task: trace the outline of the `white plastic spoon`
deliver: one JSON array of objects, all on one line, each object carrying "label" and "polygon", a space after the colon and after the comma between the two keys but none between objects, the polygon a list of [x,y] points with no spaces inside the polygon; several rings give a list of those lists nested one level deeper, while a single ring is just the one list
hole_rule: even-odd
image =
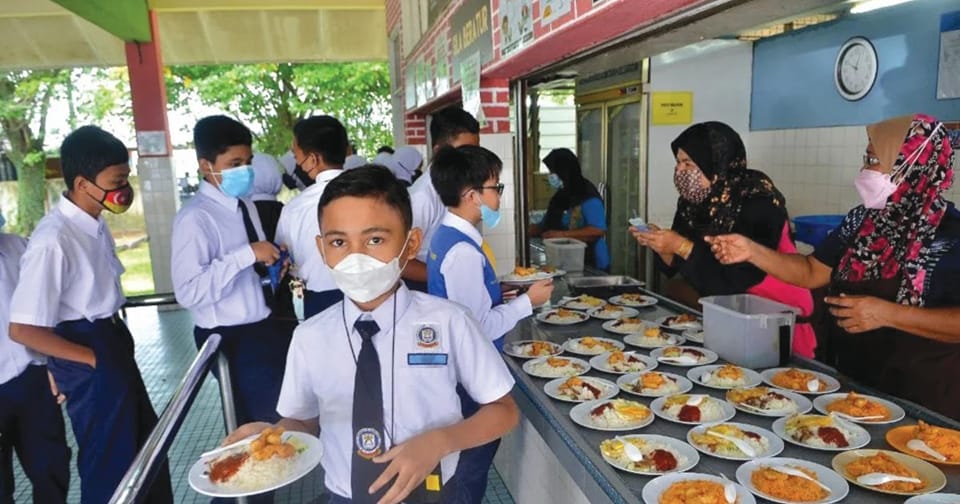
[{"label": "white plastic spoon", "polygon": [[701,394],[699,395],[693,395],[689,396],[685,404],[688,406],[698,406],[708,397]]},{"label": "white plastic spoon", "polygon": [[899,481],[918,484],[923,482],[919,479],[910,477],[906,477],[884,473],[867,473],[856,478],[857,482],[869,486],[875,486],[882,485],[889,482],[899,482]]},{"label": "white plastic spoon", "polygon": [[616,436],[615,439],[621,442],[624,448],[624,452],[628,459],[635,463],[639,462],[643,460],[643,454],[641,450],[628,440],[620,436]]},{"label": "white plastic spoon", "polygon": [[814,378],[808,381],[807,384],[808,391],[813,392],[818,392],[820,389],[820,383],[821,383],[819,379]]},{"label": "white plastic spoon", "polygon": [[[200,455],[201,460],[209,457],[230,451],[236,448],[251,444],[255,440],[259,437],[259,433],[257,435],[243,439],[239,441],[205,452]],[[281,439],[282,444],[286,442],[290,439],[290,433],[284,433]]]},{"label": "white plastic spoon", "polygon": [[728,479],[724,473],[718,473],[721,478],[727,482],[724,485],[724,497],[728,504],[735,504],[737,497],[737,493],[736,486]]},{"label": "white plastic spoon", "polygon": [[933,449],[922,440],[918,439],[912,439],[907,442],[907,448],[916,451],[922,452],[927,454],[942,462],[947,461],[947,458],[942,454]]},{"label": "white plastic spoon", "polygon": [[781,415],[787,415],[795,412],[795,409],[766,409],[762,408],[746,403],[736,403],[741,407],[766,414],[774,416]]},{"label": "white plastic spoon", "polygon": [[833,493],[830,488],[816,479],[810,476],[801,470],[790,467],[774,465],[769,468],[782,473],[810,480],[829,492]]},{"label": "white plastic spoon", "polygon": [[658,358],[662,362],[671,362],[679,364],[690,365],[696,364],[700,361],[693,357],[686,355],[682,355],[677,357],[672,357],[662,356]]},{"label": "white plastic spoon", "polygon": [[713,431],[708,430],[705,432],[709,435],[732,442],[737,448],[747,456],[752,458],[757,456],[755,449],[743,440],[733,437],[718,433]]},{"label": "white plastic spoon", "polygon": [[832,414],[842,419],[856,422],[857,421],[863,421],[881,419],[885,417],[882,415],[878,415],[862,416],[858,417],[839,412],[832,412]]}]

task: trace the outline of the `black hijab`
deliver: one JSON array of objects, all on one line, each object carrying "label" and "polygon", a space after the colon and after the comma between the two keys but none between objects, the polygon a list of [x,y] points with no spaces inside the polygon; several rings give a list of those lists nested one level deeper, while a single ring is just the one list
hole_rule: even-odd
[{"label": "black hijab", "polygon": [[760,171],[748,169],[745,148],[740,136],[729,126],[721,122],[712,121],[693,125],[681,133],[670,145],[675,157],[681,148],[693,160],[711,183],[710,193],[702,203],[692,203],[681,197],[678,202],[678,220],[692,230],[704,235],[724,234],[732,231],[738,219],[743,203],[754,198],[769,198],[774,206],[783,211],[786,217],[785,199],[767,175]]},{"label": "black hijab", "polygon": [[566,148],[559,148],[552,151],[542,160],[551,172],[555,174],[563,181],[563,187],[556,192],[549,202],[547,212],[542,222],[544,230],[559,230],[565,228],[562,223],[562,219],[564,212],[592,198],[601,198],[600,193],[592,182],[583,177],[581,167],[577,157],[572,151]]}]

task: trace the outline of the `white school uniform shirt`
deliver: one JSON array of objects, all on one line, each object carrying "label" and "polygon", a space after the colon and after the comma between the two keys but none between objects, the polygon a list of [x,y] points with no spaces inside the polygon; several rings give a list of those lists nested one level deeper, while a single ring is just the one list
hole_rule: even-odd
[{"label": "white school uniform shirt", "polygon": [[178,303],[190,311],[195,325],[206,329],[222,326],[234,326],[261,321],[271,315],[263,296],[261,280],[253,267],[256,259],[248,238],[239,204],[245,204],[260,241],[265,238],[255,204],[247,200],[230,197],[208,182],[202,181],[196,195],[188,201],[178,213],[173,223],[171,266],[175,297]]},{"label": "white school uniform shirt", "polygon": [[428,170],[413,183],[409,189],[414,227],[421,229],[423,233],[423,241],[416,257],[420,261],[426,263],[430,244],[434,233],[439,226],[447,210],[433,184]]},{"label": "white school uniform shirt", "polygon": [[[322,461],[327,488],[344,497],[351,497],[351,456],[357,448],[352,427],[353,396],[356,362],[362,343],[361,337],[353,327],[355,320],[373,318],[381,329],[372,339],[380,360],[384,406],[384,424],[387,434],[382,451],[427,431],[451,425],[463,420],[456,388],[459,382],[479,404],[488,404],[510,393],[514,380],[501,357],[470,317],[463,316],[463,309],[450,301],[410,290],[401,284],[396,293],[371,313],[363,313],[349,300],[338,303],[298,326],[293,335],[277,409],[280,416],[301,420],[319,417],[320,435],[324,455]],[[454,452],[441,459],[442,478],[446,483],[456,470],[460,452]],[[407,363],[423,357],[446,358],[446,365],[416,365]],[[397,334],[393,340],[394,305]],[[349,343],[344,321],[350,326]],[[394,341],[396,359],[391,363]]]},{"label": "white school uniform shirt", "polygon": [[19,262],[26,248],[27,242],[21,237],[10,234],[0,233],[0,385],[4,384],[22,374],[30,364],[43,364],[45,359],[9,338],[9,312],[10,302],[18,282],[19,272]]},{"label": "white school uniform shirt", "polygon": [[317,237],[319,233],[319,225],[317,211],[320,199],[327,184],[344,171],[339,169],[328,169],[318,174],[314,184],[308,187],[284,206],[278,221],[276,236],[277,242],[286,246],[290,254],[292,263],[296,265],[296,276],[303,280],[307,289],[316,292],[320,292],[337,289],[329,269],[325,263],[317,247]]},{"label": "white school uniform shirt", "polygon": [[84,319],[91,321],[114,316],[125,302],[119,276],[125,271],[115,252],[115,243],[102,215],[95,219],[62,195],[58,203],[38,224],[31,236],[20,262],[20,278],[11,303],[10,322],[43,327],[55,327],[59,322]]},{"label": "white school uniform shirt", "polygon": [[[495,306],[486,287],[483,276],[483,269],[489,260],[481,251],[461,241],[449,249],[440,266],[446,288],[447,298],[466,307],[480,326],[487,338],[492,341],[501,337],[516,326],[517,322],[532,315],[532,303],[526,294],[518,296],[510,302]],[[482,247],[482,238],[479,232],[470,222],[448,211],[442,218],[441,224],[456,229],[470,238],[478,247]]]}]

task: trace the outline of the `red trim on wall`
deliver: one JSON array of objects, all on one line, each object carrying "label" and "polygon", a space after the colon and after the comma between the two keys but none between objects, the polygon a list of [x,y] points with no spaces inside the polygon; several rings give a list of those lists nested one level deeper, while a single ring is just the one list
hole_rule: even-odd
[{"label": "red trim on wall", "polygon": [[149,11],[152,41],[143,43],[129,42],[125,43],[125,49],[132,103],[132,109],[136,131],[165,131],[167,139],[168,152],[171,152],[170,137],[167,116],[167,101],[157,19],[154,11]]}]

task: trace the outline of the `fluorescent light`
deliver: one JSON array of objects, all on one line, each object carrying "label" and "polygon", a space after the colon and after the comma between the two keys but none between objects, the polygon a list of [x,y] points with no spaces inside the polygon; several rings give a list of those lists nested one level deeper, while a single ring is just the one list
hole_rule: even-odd
[{"label": "fluorescent light", "polygon": [[905,3],[912,0],[868,0],[856,4],[850,11],[851,14],[855,14],[867,12],[900,4]]}]

